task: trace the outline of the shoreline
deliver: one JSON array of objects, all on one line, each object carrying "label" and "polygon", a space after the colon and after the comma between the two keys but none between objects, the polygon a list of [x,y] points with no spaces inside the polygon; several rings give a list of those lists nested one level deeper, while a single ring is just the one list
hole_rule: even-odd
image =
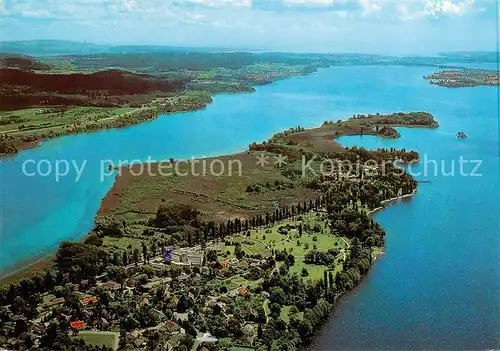
[{"label": "shoreline", "polygon": [[413,193],[402,195],[385,200],[382,200],[381,202],[382,206],[379,207],[369,211],[367,214],[367,215],[372,216],[378,212],[386,208],[389,203],[396,202],[399,200],[406,198],[410,198],[416,194],[417,193],[417,189],[412,192]]},{"label": "shoreline", "polygon": [[[8,284],[14,281],[18,281],[36,273],[41,270],[51,267],[55,260],[55,254],[57,250],[56,248],[53,253],[27,259],[24,261],[25,263],[20,262],[18,267],[17,265],[12,266],[12,270],[8,269],[0,277],[0,286]],[[119,185],[118,177],[115,177],[113,184],[104,197],[101,199],[99,208],[94,217],[94,220],[101,214],[105,213],[109,206],[104,203],[113,202],[109,196],[118,190],[115,188],[120,186]],[[386,208],[386,205],[401,199],[410,197],[416,194],[417,190],[416,189],[413,193],[400,196],[381,201],[382,206],[369,211],[366,215],[371,216],[380,211]],[[229,158],[245,154],[247,150],[226,155],[213,156],[204,158],[198,158],[195,160],[208,160],[214,158]],[[76,242],[83,242],[89,233],[83,233]],[[384,254],[384,250],[374,259],[374,263],[379,256]],[[334,141],[337,145],[341,145]]]},{"label": "shoreline", "polygon": [[45,255],[42,257],[27,259],[17,265],[12,266],[12,270],[6,269],[8,270],[4,271],[9,273],[3,273],[0,279],[0,286],[7,285],[14,282],[17,282],[38,272],[51,268],[55,260],[55,251],[54,253]]},{"label": "shoreline", "polygon": [[[22,151],[38,147],[43,142],[68,136],[93,133],[105,131],[116,130],[125,128],[156,120],[163,115],[169,115],[179,113],[191,112],[205,109],[214,102],[215,96],[229,94],[250,94],[256,92],[256,87],[261,86],[269,85],[276,82],[296,77],[308,76],[317,73],[322,68],[329,68],[327,67],[316,67],[315,71],[296,75],[292,75],[261,84],[249,85],[253,90],[243,91],[221,92],[212,92],[201,90],[188,90],[179,96],[187,95],[185,94],[190,91],[195,92],[206,92],[208,95],[210,100],[202,105],[187,110],[183,110],[168,112],[162,112],[158,110],[154,118],[145,120],[137,120],[130,124],[118,126],[103,126],[94,130],[65,132],[59,135],[37,139],[32,141],[24,141],[19,144],[16,151],[11,153],[0,153],[0,161],[7,158],[18,155]],[[139,111],[149,110],[153,110],[153,107],[148,107],[142,106],[134,109],[121,115],[116,116],[113,120],[115,120],[124,115]],[[0,133],[0,136],[9,134]],[[40,108],[45,107],[51,107],[49,106],[40,106]],[[154,99],[147,103],[145,104],[151,103]]]},{"label": "shoreline", "polygon": [[[209,96],[212,101],[208,103],[201,107],[197,107],[187,111],[163,112],[158,112],[155,118],[146,120],[138,120],[131,124],[118,126],[108,126],[110,127],[103,126],[94,130],[86,131],[81,131],[67,132],[48,138],[47,137],[38,139],[31,141],[22,142],[17,148],[16,152],[10,153],[0,153],[0,160],[8,158],[17,156],[22,151],[39,147],[41,143],[52,140],[68,136],[74,136],[84,134],[88,134],[106,131],[116,130],[134,126],[147,122],[153,121],[157,119],[162,115],[169,115],[175,113],[191,112],[204,109],[211,103],[213,102],[213,96],[217,94],[214,94]],[[130,112],[135,112],[143,110],[148,110],[148,108],[139,107]]]},{"label": "shoreline", "polygon": [[[46,268],[51,266],[54,261],[55,253],[58,249],[54,249],[54,253],[45,255],[41,258],[34,258],[25,260],[27,263],[21,267],[15,268],[16,265],[12,266],[13,270],[7,269],[0,278],[0,285],[6,284],[12,281],[18,281],[39,271],[41,267]],[[105,196],[101,199],[99,208],[94,217],[94,221],[100,213],[101,215],[106,208],[105,202],[113,202],[108,197],[116,191],[116,187],[119,187],[118,177],[115,177],[113,184],[108,191]],[[381,201],[383,206],[372,210],[366,214],[370,216],[379,211],[383,210],[386,204],[403,198],[413,196],[416,191],[413,193]],[[335,147],[344,148],[334,139],[346,136],[355,136],[361,134],[353,131],[345,134],[335,135],[330,140]],[[228,158],[243,154],[249,151],[247,150],[233,153],[227,155],[221,155],[195,159],[198,160],[217,158]],[[89,233],[83,233],[77,241],[80,242],[84,240]],[[324,127],[322,125],[318,127],[306,129],[305,132]],[[384,137],[375,133],[371,134],[366,133],[362,135],[371,135],[380,137]]]}]

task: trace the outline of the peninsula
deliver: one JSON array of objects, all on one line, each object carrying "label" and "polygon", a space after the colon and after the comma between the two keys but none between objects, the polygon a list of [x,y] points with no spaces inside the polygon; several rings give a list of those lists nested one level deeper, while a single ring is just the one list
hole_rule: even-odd
[{"label": "peninsula", "polygon": [[199,160],[168,160],[175,174],[162,175],[158,164],[148,165],[156,174],[134,176],[141,165],[121,168],[115,184],[103,201],[95,227],[83,242],[62,242],[52,267],[4,286],[0,297],[2,330],[0,345],[5,348],[34,348],[47,349],[75,347],[79,349],[231,349],[238,348],[295,350],[307,345],[331,312],[336,300],[359,283],[383,249],[385,232],[369,214],[390,199],[409,196],[416,191],[417,181],[393,165],[394,161],[409,163],[419,159],[418,152],[394,149],[369,151],[362,148],[344,148],[334,141],[335,137],[358,134],[379,134],[378,126],[438,126],[431,114],[419,113],[359,116],[345,121],[325,122],[321,127],[307,130],[299,126],[277,134],[262,143],[252,143],[247,151],[235,155]]},{"label": "peninsula", "polygon": [[442,70],[423,78],[429,80],[430,84],[451,88],[468,87],[472,87],[484,85],[485,86],[496,86],[500,85],[500,77],[498,71],[494,70],[476,69],[455,69],[451,70]]}]

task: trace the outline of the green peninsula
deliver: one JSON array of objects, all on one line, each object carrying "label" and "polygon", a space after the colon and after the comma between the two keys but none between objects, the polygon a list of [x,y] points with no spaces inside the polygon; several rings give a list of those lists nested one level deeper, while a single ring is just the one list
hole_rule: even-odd
[{"label": "green peninsula", "polygon": [[429,80],[430,84],[451,88],[468,87],[472,87],[484,85],[485,86],[496,86],[500,85],[500,77],[498,71],[494,70],[476,69],[455,69],[451,70],[442,70],[423,78]]},{"label": "green peninsula", "polygon": [[[115,184],[103,202],[93,230],[82,242],[62,242],[51,267],[11,281],[3,287],[0,296],[0,346],[9,349],[48,349],[111,350],[121,349],[230,350],[297,350],[307,345],[329,317],[338,298],[355,287],[364,277],[377,257],[383,252],[385,231],[369,214],[389,201],[414,194],[418,183],[409,175],[394,165],[395,161],[409,163],[419,160],[418,152],[392,149],[369,151],[362,148],[344,148],[333,141],[336,137],[377,130],[368,127],[404,125],[410,127],[437,125],[431,115],[398,113],[393,115],[373,115],[326,123],[321,127],[307,130],[299,126],[277,134],[264,142],[251,144],[247,151],[235,155],[199,160],[169,160],[169,169],[175,169],[177,175],[161,175],[159,164],[150,164],[151,173],[136,176],[139,165],[121,168]],[[203,167],[217,161],[226,164],[241,165],[241,172],[229,171],[203,174]]]}]

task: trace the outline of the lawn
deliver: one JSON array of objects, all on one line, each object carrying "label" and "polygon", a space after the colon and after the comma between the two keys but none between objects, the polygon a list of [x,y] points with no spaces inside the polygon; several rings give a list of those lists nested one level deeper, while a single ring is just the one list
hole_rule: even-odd
[{"label": "lawn", "polygon": [[238,275],[232,277],[225,280],[224,280],[223,284],[227,287],[228,291],[230,291],[241,287],[245,287],[251,283],[249,280],[243,278]]},{"label": "lawn", "polygon": [[[291,220],[286,220],[270,228],[257,230],[252,232],[250,238],[246,238],[247,241],[256,240],[261,247],[277,250],[285,250],[297,257],[303,257],[308,251],[313,250],[315,245],[317,250],[326,251],[331,248],[340,249],[345,247],[344,241],[339,237],[328,234],[329,230],[326,226],[325,221],[320,218],[315,212],[307,215],[303,216],[302,220],[303,224],[308,224],[310,228],[319,227],[319,233],[304,229],[301,237],[297,229],[292,229],[285,235],[278,232],[279,228],[286,225],[298,226],[299,222]],[[244,242],[245,239],[238,239]]]},{"label": "lawn", "polygon": [[99,347],[103,345],[114,350],[114,351],[118,349],[119,339],[119,333],[115,332],[93,331],[79,331],[79,335],[87,344],[92,345]]},{"label": "lawn", "polygon": [[252,255],[261,255],[262,257],[266,257],[271,255],[271,251],[266,248],[266,244],[255,238],[242,236],[236,236],[233,241],[236,243],[240,243],[245,253]]},{"label": "lawn", "polygon": [[269,316],[271,312],[269,306],[269,302],[271,302],[267,299],[266,299],[263,304],[263,306],[265,313],[267,319],[267,316]]},{"label": "lawn", "polygon": [[323,265],[319,265],[305,264],[302,257],[296,258],[295,263],[289,270],[290,273],[297,273],[301,276],[302,269],[305,268],[307,269],[309,275],[302,279],[306,281],[313,280],[319,280],[323,279],[324,273],[327,269],[327,267]]},{"label": "lawn", "polygon": [[[347,249],[347,243],[340,237],[330,234],[326,222],[322,217],[322,213],[312,213],[302,216],[302,221],[303,225],[308,224],[310,229],[304,229],[301,237],[297,229],[292,229],[286,234],[282,234],[278,232],[279,228],[288,224],[297,227],[300,222],[291,220],[285,220],[271,227],[256,230],[252,230],[249,237],[242,235],[233,236],[230,240],[234,243],[240,243],[243,249],[247,255],[255,255],[259,254],[263,257],[269,257],[271,254],[271,250],[280,251],[284,250],[295,257],[295,264],[289,268],[289,272],[301,275],[303,268],[308,271],[308,275],[302,278],[306,281],[323,279],[324,272],[328,270],[327,266],[308,264],[304,263],[304,257],[310,250],[327,251],[330,249],[343,250]],[[230,258],[234,258],[234,245],[225,245],[219,253],[219,260]],[[224,283],[230,290],[236,288],[242,283],[248,285],[248,281],[244,282],[234,281],[227,279]],[[342,268],[341,260],[343,256],[340,252],[335,261],[334,275],[339,272]],[[317,233],[312,230],[316,227]],[[298,241],[301,245],[296,245]]]},{"label": "lawn", "polygon": [[103,245],[116,247],[122,249],[126,249],[130,246],[133,248],[141,248],[141,244],[143,240],[137,238],[125,237],[125,236],[120,238],[114,237],[104,237],[103,240]]},{"label": "lawn", "polygon": [[[155,214],[159,205],[164,201],[189,204],[201,211],[208,217],[216,222],[237,218],[249,218],[254,215],[274,211],[274,203],[285,204],[293,204],[316,198],[319,194],[314,190],[300,187],[281,189],[266,188],[259,192],[247,192],[247,187],[257,184],[275,183],[275,181],[290,182],[290,180],[282,175],[280,170],[271,165],[263,167],[256,165],[256,154],[244,152],[236,155],[218,157],[216,161],[225,165],[225,172],[219,176],[207,172],[215,159],[211,158],[176,164],[180,174],[188,174],[184,176],[159,175],[157,165],[151,165],[153,177],[144,172],[142,176],[133,176],[134,167],[123,167],[112,189],[103,200],[100,214],[111,215],[118,219],[127,218],[127,214],[131,213],[143,215],[144,219],[148,219],[150,215]],[[168,160],[171,155],[166,154],[164,159]],[[230,164],[233,170],[229,173]]]},{"label": "lawn", "polygon": [[255,350],[255,349],[251,347],[241,346],[233,346],[229,349],[232,351],[248,351]]},{"label": "lawn", "polygon": [[[294,306],[292,305],[286,305],[288,306],[283,306],[280,312],[280,316],[283,321],[287,323],[289,323],[290,319],[290,309]],[[295,317],[301,320],[302,320],[304,312],[298,312]]]}]

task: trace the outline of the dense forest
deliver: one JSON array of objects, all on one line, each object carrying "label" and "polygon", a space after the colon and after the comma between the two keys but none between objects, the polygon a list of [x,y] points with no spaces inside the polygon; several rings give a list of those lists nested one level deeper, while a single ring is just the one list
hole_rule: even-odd
[{"label": "dense forest", "polygon": [[76,73],[72,74],[50,74],[36,73],[14,69],[0,69],[1,82],[0,91],[0,108],[4,110],[24,108],[28,106],[45,105],[72,105],[95,106],[119,106],[125,104],[127,99],[122,97],[118,103],[111,97],[156,92],[178,92],[185,89],[188,79],[179,77],[169,79],[165,77],[159,78],[146,75],[140,75],[117,70],[110,70],[87,74]]}]

